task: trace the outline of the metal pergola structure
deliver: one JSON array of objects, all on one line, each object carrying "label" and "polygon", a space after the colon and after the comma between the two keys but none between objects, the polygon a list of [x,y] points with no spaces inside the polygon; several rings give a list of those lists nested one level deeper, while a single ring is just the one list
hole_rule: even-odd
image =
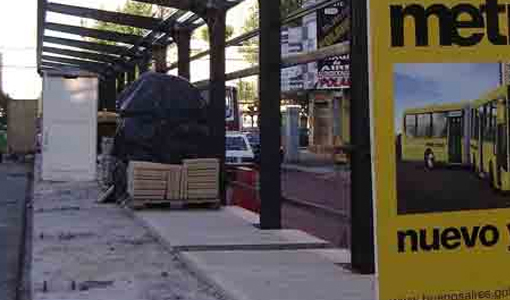
[{"label": "metal pergola structure", "polygon": [[[99,108],[103,110],[116,111],[116,97],[140,74],[146,72],[151,60],[155,61],[156,71],[164,73],[177,67],[179,76],[190,79],[190,61],[210,55],[210,78],[207,82],[210,102],[208,115],[213,142],[210,147],[224,165],[225,157],[225,80],[260,74],[260,80],[260,133],[261,137],[260,196],[261,201],[260,228],[273,229],[281,228],[280,135],[280,68],[315,60],[327,55],[351,52],[353,80],[351,113],[353,153],[351,161],[352,171],[352,267],[364,273],[372,273],[374,265],[370,175],[370,146],[368,122],[368,91],[365,0],[354,0],[351,26],[352,44],[337,45],[307,56],[297,56],[281,60],[280,27],[313,12],[326,7],[339,0],[324,0],[311,7],[299,9],[284,19],[280,20],[280,0],[259,0],[260,28],[226,41],[226,12],[243,0],[132,0],[175,9],[167,18],[161,19],[76,6],[42,0],[38,0],[37,66],[40,73],[46,70],[66,71],[70,70],[97,73],[99,80]],[[238,45],[260,35],[260,49],[259,66],[225,75],[225,47]],[[148,31],[143,36],[49,22],[45,19],[49,12],[140,28]],[[210,49],[190,57],[190,40],[192,31],[205,24],[209,27]],[[166,66],[166,48],[173,43],[177,44],[178,62]],[[81,36],[81,40],[46,35],[46,30]],[[118,43],[113,45],[82,39],[86,37]],[[222,185],[222,198],[225,199],[225,191]]]},{"label": "metal pergola structure", "polygon": [[[115,111],[115,103],[116,93],[120,92],[136,78],[136,67],[142,73],[148,70],[148,65],[151,59],[155,58],[158,70],[163,71],[166,67],[166,47],[175,42],[178,46],[179,58],[179,75],[189,79],[189,46],[191,33],[197,28],[205,24],[209,25],[214,36],[224,35],[221,26],[211,26],[224,19],[227,11],[243,0],[218,0],[208,1],[186,0],[136,0],[136,1],[154,4],[175,9],[169,16],[163,19],[76,6],[42,0],[38,0],[37,65],[39,71],[50,69],[65,70],[71,69],[84,70],[98,74],[100,81],[101,91],[99,108]],[[45,21],[48,12],[112,23],[144,29],[149,31],[143,36],[49,22]],[[83,39],[71,39],[46,35],[46,30],[79,36]],[[217,46],[214,41],[219,40],[211,37],[211,49],[224,49],[221,41]],[[117,45],[88,41],[83,38],[115,42]]]}]

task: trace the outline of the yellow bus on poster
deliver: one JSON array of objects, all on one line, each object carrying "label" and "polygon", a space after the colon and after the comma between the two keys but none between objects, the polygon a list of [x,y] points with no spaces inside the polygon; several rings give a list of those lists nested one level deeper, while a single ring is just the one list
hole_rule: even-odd
[{"label": "yellow bus on poster", "polygon": [[369,31],[370,91],[376,238],[379,299],[455,300],[472,299],[510,299],[510,127],[509,82],[507,72],[510,62],[510,0],[368,0]]}]

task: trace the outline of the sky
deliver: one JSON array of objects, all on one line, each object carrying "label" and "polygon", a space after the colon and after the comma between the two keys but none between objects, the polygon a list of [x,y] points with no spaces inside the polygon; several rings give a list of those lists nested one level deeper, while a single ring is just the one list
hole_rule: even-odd
[{"label": "sky", "polygon": [[[4,91],[15,99],[34,99],[40,96],[41,86],[41,81],[39,76],[36,71],[36,66],[37,4],[37,0],[18,0],[14,1],[1,1],[0,8],[0,51],[2,54],[3,60],[1,68],[2,72],[2,86]],[[114,10],[124,4],[127,0],[53,0],[49,1],[93,8],[102,8],[108,10]],[[247,0],[240,8],[227,15],[227,24],[237,24],[236,29],[240,29],[245,14],[238,12],[247,11],[246,6],[254,0]],[[47,17],[48,21],[74,25],[79,25],[79,19],[74,17],[66,17],[62,15],[53,13],[49,13]],[[47,31],[48,35],[57,35]],[[88,24],[92,24],[92,19]],[[16,28],[16,30],[11,30],[11,28]]]},{"label": "sky", "polygon": [[486,92],[498,86],[500,80],[499,63],[429,63],[427,64],[396,64],[394,68],[395,120],[395,125],[398,132],[400,130],[403,111],[408,108],[415,108],[432,104],[450,103],[454,103],[466,100],[474,100]]}]

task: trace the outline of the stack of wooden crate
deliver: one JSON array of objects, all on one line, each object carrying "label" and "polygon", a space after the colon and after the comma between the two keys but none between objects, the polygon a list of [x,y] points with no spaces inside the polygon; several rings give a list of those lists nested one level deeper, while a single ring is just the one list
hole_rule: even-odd
[{"label": "stack of wooden crate", "polygon": [[217,159],[190,159],[186,160],[183,160],[183,164],[185,172],[185,182],[184,186],[186,191],[186,201],[190,203],[193,202],[217,202],[219,195],[219,164]]},{"label": "stack of wooden crate", "polygon": [[185,199],[185,190],[183,186],[185,182],[185,174],[183,171],[183,166],[179,165],[169,165],[170,167],[167,173],[166,200],[172,201],[181,200]]},{"label": "stack of wooden crate", "polygon": [[155,200],[163,200],[166,198],[167,190],[167,182],[168,172],[170,169],[169,165],[147,162],[135,161],[131,161],[128,166],[127,175],[127,187],[128,193],[134,202],[142,202],[143,205],[145,201]]},{"label": "stack of wooden crate", "polygon": [[141,208],[148,204],[161,203],[173,204],[171,203],[188,204],[209,203],[219,207],[219,163],[217,159],[189,159],[183,161],[183,165],[173,165],[136,161],[131,161],[128,167],[127,174],[128,192],[132,201],[130,205],[134,208]]}]

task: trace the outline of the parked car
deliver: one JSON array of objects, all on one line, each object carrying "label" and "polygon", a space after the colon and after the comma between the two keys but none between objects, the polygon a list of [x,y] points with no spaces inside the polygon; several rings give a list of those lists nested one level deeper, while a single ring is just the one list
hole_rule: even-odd
[{"label": "parked car", "polygon": [[259,163],[260,155],[260,136],[258,132],[252,131],[247,131],[249,132],[245,132],[245,133],[252,148],[254,155],[254,161],[255,163]]},{"label": "parked car", "polygon": [[[253,150],[254,154],[254,160],[255,164],[260,164],[260,153],[261,149],[260,142],[260,136],[259,132],[255,131],[250,131],[245,133]],[[284,155],[284,150],[283,146],[280,146],[280,160],[283,161]]]},{"label": "parked car", "polygon": [[246,134],[241,132],[231,131],[226,132],[226,145],[225,143],[226,151],[226,159],[225,163],[228,165],[250,165],[254,163],[255,155],[252,147]]}]

